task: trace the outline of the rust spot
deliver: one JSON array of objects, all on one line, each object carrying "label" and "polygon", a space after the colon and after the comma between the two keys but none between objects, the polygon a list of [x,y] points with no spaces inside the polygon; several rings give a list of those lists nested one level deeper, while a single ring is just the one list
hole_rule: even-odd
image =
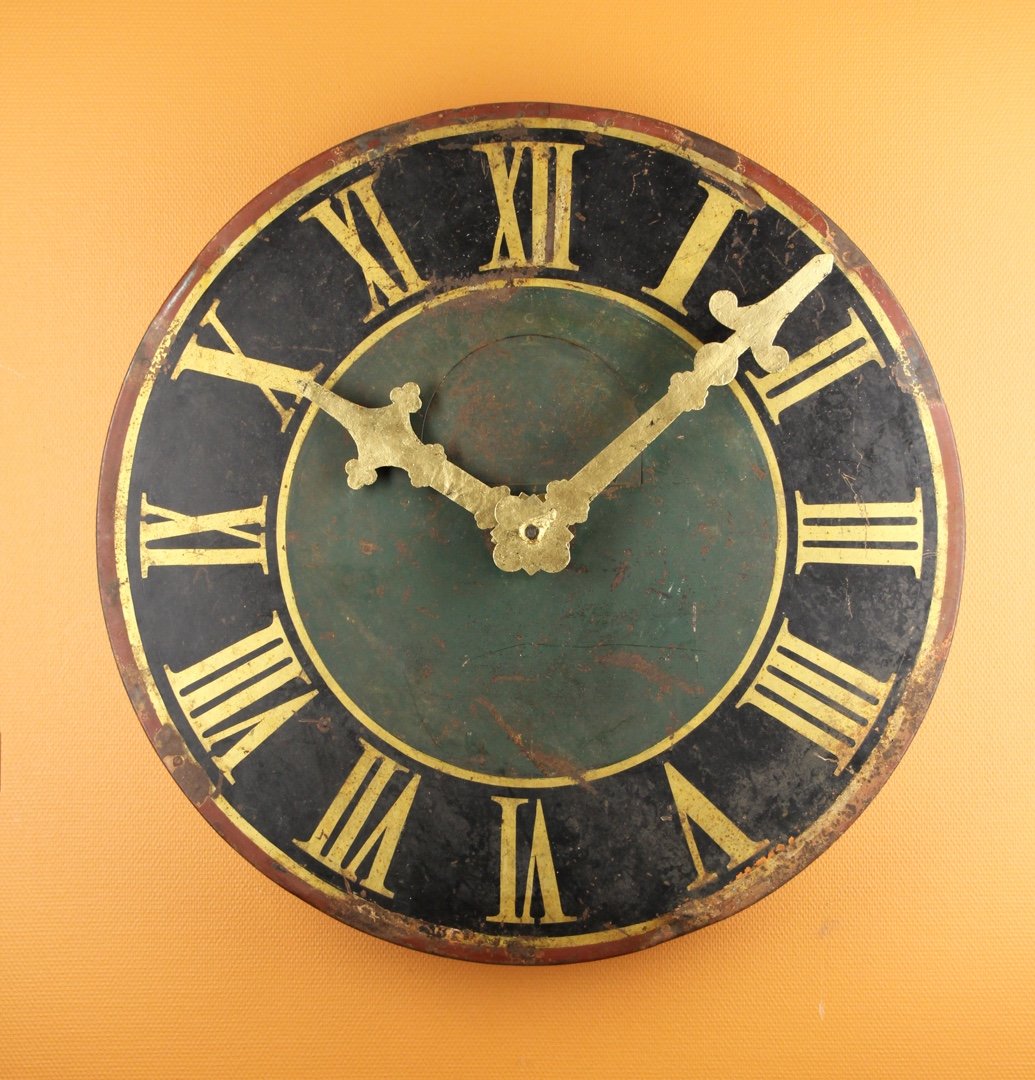
[{"label": "rust spot", "polygon": [[379,545],[370,541],[360,541],[360,552],[364,555],[368,556],[373,554],[380,550]]},{"label": "rust spot", "polygon": [[297,717],[296,722],[303,725],[315,726],[320,732],[325,733],[331,729],[331,721],[327,716],[313,718]]},{"label": "rust spot", "polygon": [[195,805],[200,805],[218,793],[211,783],[204,769],[191,758],[188,750],[181,736],[171,725],[163,725],[155,735],[154,744],[158,753],[180,787]]},{"label": "rust spot", "polygon": [[539,750],[527,744],[524,735],[510,725],[490,700],[480,696],[472,702],[471,708],[473,713],[475,706],[479,706],[489,713],[493,720],[506,736],[535,767],[545,776],[554,776],[569,777],[584,783],[582,772],[575,763],[565,758]]},{"label": "rust spot", "polygon": [[447,738],[459,731],[462,725],[462,720],[458,714],[440,726],[439,735],[436,739],[433,735],[433,741],[436,746],[440,745],[443,738]]},{"label": "rust spot", "polygon": [[640,654],[629,652],[609,652],[597,657],[597,663],[629,670],[642,677],[655,687],[657,700],[677,689],[688,695],[698,696],[704,693],[703,687],[688,683],[658,665],[652,663]]}]

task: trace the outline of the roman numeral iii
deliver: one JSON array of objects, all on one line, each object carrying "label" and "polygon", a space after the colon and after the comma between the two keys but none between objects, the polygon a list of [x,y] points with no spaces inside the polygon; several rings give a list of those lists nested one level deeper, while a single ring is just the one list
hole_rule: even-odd
[{"label": "roman numeral iii", "polygon": [[[531,924],[537,921],[545,923],[559,923],[575,921],[575,917],[564,914],[541,800],[536,800],[534,821],[528,862],[525,877],[522,908],[519,914],[517,909],[518,887],[518,844],[517,829],[519,808],[527,804],[529,799],[492,796],[492,801],[501,806],[499,912],[487,918],[489,922],[524,924]],[[533,900],[537,886],[544,913],[538,920],[533,916]]]},{"label": "roman numeral iii", "polygon": [[[335,193],[334,199],[339,206],[336,210],[331,199],[325,199],[300,217],[300,221],[316,220],[325,228],[355,262],[363,274],[371,305],[363,321],[369,321],[384,311],[386,306],[392,306],[422,290],[428,284],[417,271],[373,190],[377,176],[369,176]],[[378,237],[387,256],[387,262],[379,261],[361,241],[353,201],[362,211]]]},{"label": "roman numeral iii", "polygon": [[[145,492],[141,497],[140,546],[141,575],[146,578],[151,568],[156,566],[259,565],[264,574],[268,573],[265,535],[267,500],[264,495],[259,506],[200,515],[191,515],[167,509],[150,502]],[[214,546],[200,542],[201,537],[213,539],[219,535],[235,542],[235,546]],[[189,541],[189,546],[171,546],[166,542]]]},{"label": "roman numeral iii", "polygon": [[366,875],[360,883],[363,887],[390,898],[395,895],[385,880],[420,783],[420,776],[414,773],[374,826],[368,825],[379,800],[396,774],[408,775],[410,770],[388,758],[361,738],[362,754],[310,837],[306,841],[294,840],[295,844],[325,866],[353,881],[357,880],[363,866],[369,862]]},{"label": "roman numeral iii", "polygon": [[278,613],[274,612],[268,626],[239,640],[177,672],[165,664],[164,671],[191,727],[207,751],[228,740],[233,740],[230,746],[211,759],[230,782],[234,781],[233,770],[317,694],[315,689],[304,691],[287,700],[256,711],[251,708],[295,680],[308,684],[309,680],[286,638]]},{"label": "roman numeral iii", "polygon": [[847,766],[876,721],[894,681],[894,677],[881,681],[793,635],[786,618],[755,680],[738,703],[739,708],[749,703],[835,757],[837,775]]},{"label": "roman numeral iii", "polygon": [[920,577],[923,554],[924,526],[920,488],[916,489],[911,502],[819,504],[806,503],[800,492],[795,492],[798,527],[796,574],[808,563],[879,566],[903,566],[912,569],[916,578]]},{"label": "roman numeral iii", "polygon": [[[568,270],[579,269],[569,258],[572,205],[572,165],[574,154],[585,148],[575,144],[517,141],[508,143],[490,143],[474,146],[472,150],[485,154],[499,213],[499,221],[491,260],[478,268],[482,271],[518,267],[544,267]],[[516,205],[517,186],[524,175],[531,185],[531,211],[526,244]],[[523,170],[523,163],[527,160],[531,168]]]}]

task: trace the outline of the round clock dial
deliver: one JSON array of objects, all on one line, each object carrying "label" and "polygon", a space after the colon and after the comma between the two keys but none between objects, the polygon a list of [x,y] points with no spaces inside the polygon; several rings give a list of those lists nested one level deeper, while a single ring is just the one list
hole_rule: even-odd
[{"label": "round clock dial", "polygon": [[794,874],[845,829],[892,770],[919,723],[941,669],[957,603],[962,549],[960,490],[951,435],[928,364],[902,313],[871,266],[818,210],[763,169],[704,139],[639,117],[558,106],[502,105],[428,117],[341,145],[275,184],[222,230],[178,287],[142,342],[117,405],[104,462],[99,513],[100,574],[112,644],[144,727],[179,784],[219,832],[274,880],[347,923],[402,944],[464,958],[529,963],[585,959],[645,947],[743,908]]}]

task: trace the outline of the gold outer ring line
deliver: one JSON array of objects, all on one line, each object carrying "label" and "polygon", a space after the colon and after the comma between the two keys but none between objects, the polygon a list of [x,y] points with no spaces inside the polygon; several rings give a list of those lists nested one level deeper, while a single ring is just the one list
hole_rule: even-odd
[{"label": "gold outer ring line", "polygon": [[[276,527],[276,547],[283,593],[292,623],[307,654],[332,692],[369,731],[412,759],[438,771],[470,782],[508,788],[534,788],[563,787],[607,777],[646,761],[673,746],[702,723],[718,708],[754,659],[772,621],[782,585],[787,557],[787,531],[785,497],[777,458],[761,421],[740,386],[732,382],[729,387],[748,419],[762,449],[772,482],[777,525],[771,586],[760,622],[740,662],[720,689],[694,715],[670,735],[634,755],[575,776],[541,777],[510,777],[466,769],[416,749],[376,721],[359,706],[328,669],[306,629],[296,601],[287,560],[286,520],[292,479],[301,447],[319,411],[311,408],[303,418],[289,452],[282,477]],[[466,286],[435,296],[399,314],[365,338],[342,362],[324,383],[329,389],[374,345],[400,324],[425,311],[476,292],[506,288],[531,287],[570,289],[622,303],[668,330],[697,351],[702,344],[675,321],[635,299],[601,287],[559,279],[525,278]]]}]

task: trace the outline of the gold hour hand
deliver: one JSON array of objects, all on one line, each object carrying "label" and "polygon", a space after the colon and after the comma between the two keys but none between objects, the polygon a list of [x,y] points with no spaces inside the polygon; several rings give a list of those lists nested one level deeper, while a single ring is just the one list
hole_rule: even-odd
[{"label": "gold hour hand", "polygon": [[724,289],[713,294],[708,305],[715,318],[733,332],[723,341],[706,344],[697,352],[692,370],[673,374],[668,392],[569,479],[549,483],[545,496],[506,495],[495,509],[496,527],[493,531],[494,559],[501,569],[557,572],[570,562],[571,526],[587,520],[590,503],[665,430],[683,413],[703,408],[710,388],[731,382],[736,375],[740,357],[750,349],[758,365],[772,373],[788,365],[788,352],[773,342],[788,315],[812,292],[834,267],[832,255],[817,255],[768,297],[742,308],[734,294]]},{"label": "gold hour hand", "polygon": [[345,464],[348,485],[355,490],[376,481],[378,468],[392,466],[405,471],[414,487],[430,487],[469,511],[480,528],[491,528],[495,523],[495,506],[510,491],[505,487],[490,487],[448,460],[442,445],[423,443],[413,431],[409,416],[420,408],[419,387],[414,383],[407,383],[390,391],[390,405],[374,408],[360,406],[336,394],[314,381],[308,381],[301,387],[301,394],[343,426],[357,445],[357,456]]}]

